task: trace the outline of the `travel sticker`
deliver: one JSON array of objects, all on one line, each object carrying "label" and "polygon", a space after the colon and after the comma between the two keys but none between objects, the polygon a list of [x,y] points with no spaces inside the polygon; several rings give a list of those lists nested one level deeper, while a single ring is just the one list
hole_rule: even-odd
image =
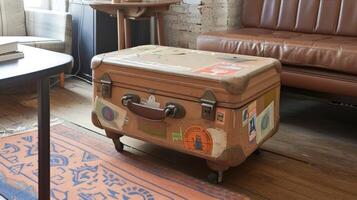
[{"label": "travel sticker", "polygon": [[200,74],[214,76],[223,76],[232,75],[243,69],[238,63],[223,62],[207,67],[201,68],[195,71],[196,72]]},{"label": "travel sticker", "polygon": [[183,134],[182,129],[180,126],[180,130],[176,132],[172,132],[172,138],[174,142],[179,142],[183,140]]},{"label": "travel sticker", "polygon": [[227,148],[227,134],[224,130],[216,128],[209,128],[207,130],[211,136],[211,137],[213,141],[212,157],[214,157],[216,158],[222,155],[222,154]]},{"label": "travel sticker", "polygon": [[274,101],[277,95],[277,89],[273,89],[275,90],[272,90],[264,95],[264,108],[268,107],[271,103],[272,102]]},{"label": "travel sticker", "polygon": [[94,109],[102,126],[116,130],[120,130],[121,131],[124,125],[127,120],[127,111],[115,105],[110,102],[105,100],[101,97],[96,97],[95,102]]},{"label": "travel sticker", "polygon": [[218,108],[216,112],[217,113],[216,116],[216,123],[223,125],[225,124],[225,113],[224,109],[222,109]]},{"label": "travel sticker", "polygon": [[255,101],[249,105],[248,108],[248,113],[249,117],[248,124],[248,130],[249,142],[251,142],[256,138],[257,132],[257,114],[256,105],[256,101]]},{"label": "travel sticker", "polygon": [[243,110],[242,113],[242,126],[244,127],[248,124],[249,116],[248,108],[247,108]]},{"label": "travel sticker", "polygon": [[184,147],[188,150],[192,151],[196,151],[205,154],[210,155],[212,151],[212,143],[213,145],[212,139],[209,133],[205,128],[198,126],[193,126],[186,129],[184,137]]},{"label": "travel sticker", "polygon": [[151,107],[156,108],[160,108],[160,103],[156,101],[156,99],[154,95],[150,95],[147,100],[143,100],[142,104],[143,102],[143,104],[148,106]]},{"label": "travel sticker", "polygon": [[274,101],[258,116],[257,123],[257,144],[261,143],[266,137],[274,128]]},{"label": "travel sticker", "polygon": [[167,126],[165,122],[158,121],[160,122],[148,120],[141,118],[137,118],[138,120],[138,129],[143,132],[149,135],[160,138],[165,139],[167,138],[167,134],[166,136],[167,130]]},{"label": "travel sticker", "polygon": [[101,113],[104,119],[109,122],[113,121],[115,118],[116,113],[111,108],[107,106],[105,106],[101,109]]}]

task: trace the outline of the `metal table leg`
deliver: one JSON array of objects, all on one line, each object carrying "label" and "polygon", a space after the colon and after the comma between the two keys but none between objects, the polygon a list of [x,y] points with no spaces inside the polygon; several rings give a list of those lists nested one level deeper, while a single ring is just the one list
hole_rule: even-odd
[{"label": "metal table leg", "polygon": [[49,84],[49,78],[44,78],[40,80],[39,79],[37,84],[38,96],[38,145],[39,167],[38,169],[39,171],[38,181],[39,197],[40,200],[50,200],[50,107]]}]

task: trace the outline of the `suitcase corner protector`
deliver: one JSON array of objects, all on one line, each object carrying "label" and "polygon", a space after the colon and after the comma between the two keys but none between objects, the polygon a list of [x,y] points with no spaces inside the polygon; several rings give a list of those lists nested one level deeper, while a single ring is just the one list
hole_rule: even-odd
[{"label": "suitcase corner protector", "polygon": [[231,77],[226,79],[222,79],[221,82],[223,85],[225,89],[225,90],[232,94],[237,95],[239,95],[243,93],[247,88],[249,83],[249,79],[251,79],[247,76],[245,76],[238,79],[233,77]]},{"label": "suitcase corner protector", "polygon": [[103,55],[98,55],[93,57],[91,61],[91,66],[92,70],[97,69],[102,63],[105,56],[105,54],[101,54]]},{"label": "suitcase corner protector", "polygon": [[93,110],[91,114],[92,123],[97,127],[103,129],[103,127],[100,122],[97,115]]}]

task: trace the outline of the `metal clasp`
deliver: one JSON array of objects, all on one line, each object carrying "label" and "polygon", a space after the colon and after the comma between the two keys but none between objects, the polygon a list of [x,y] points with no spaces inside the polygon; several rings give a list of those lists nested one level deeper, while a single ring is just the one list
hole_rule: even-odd
[{"label": "metal clasp", "polygon": [[216,98],[214,94],[211,90],[207,90],[204,94],[202,98],[201,99],[201,108],[202,106],[201,117],[204,119],[214,121],[216,116],[216,102],[217,104]]},{"label": "metal clasp", "polygon": [[112,92],[112,81],[110,77],[106,72],[101,78],[100,83],[101,81],[101,94],[103,98],[111,98]]}]

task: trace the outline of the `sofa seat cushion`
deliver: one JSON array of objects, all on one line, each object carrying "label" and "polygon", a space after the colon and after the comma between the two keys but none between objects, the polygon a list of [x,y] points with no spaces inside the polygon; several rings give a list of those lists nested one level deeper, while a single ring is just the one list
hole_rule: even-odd
[{"label": "sofa seat cushion", "polygon": [[12,36],[4,36],[3,38],[2,36],[0,41],[16,41],[20,44],[21,44],[34,47],[48,50],[57,52],[64,53],[65,51],[65,42],[60,40],[53,39],[40,37],[36,37],[26,36],[22,37]]},{"label": "sofa seat cushion", "polygon": [[197,41],[197,48],[202,50],[250,55],[265,57],[270,57],[278,59],[284,64],[321,68],[344,73],[357,75],[357,38],[353,37],[313,34],[307,34],[295,32],[279,31],[255,28],[242,28],[244,29],[222,32],[213,32],[200,35]]}]

